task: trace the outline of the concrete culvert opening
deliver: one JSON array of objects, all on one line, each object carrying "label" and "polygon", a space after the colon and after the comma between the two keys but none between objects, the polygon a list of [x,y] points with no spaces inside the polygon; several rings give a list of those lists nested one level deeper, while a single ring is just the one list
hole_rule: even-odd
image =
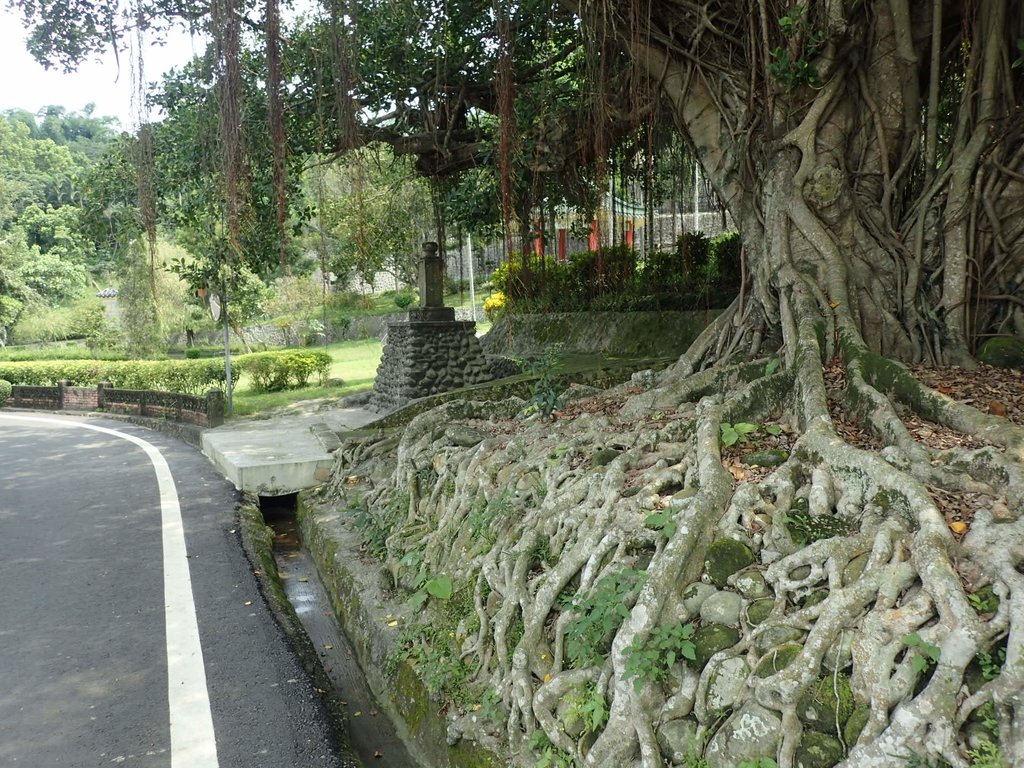
[{"label": "concrete culvert opening", "polygon": [[264,518],[269,523],[271,518],[282,516],[295,518],[298,500],[298,492],[293,492],[280,495],[268,496],[261,495],[258,498],[259,507]]},{"label": "concrete culvert opening", "polygon": [[259,496],[258,501],[260,510],[264,521],[274,532],[274,547],[275,551],[300,549],[301,545],[297,523],[297,513],[298,493],[289,493],[275,496]]}]

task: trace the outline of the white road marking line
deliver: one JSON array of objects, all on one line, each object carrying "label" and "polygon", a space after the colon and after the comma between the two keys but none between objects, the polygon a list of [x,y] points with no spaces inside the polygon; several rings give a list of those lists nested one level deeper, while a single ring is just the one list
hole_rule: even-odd
[{"label": "white road marking line", "polygon": [[208,690],[196,616],[179,502],[174,481],[167,462],[157,448],[145,440],[123,432],[94,425],[64,419],[2,414],[0,419],[87,429],[121,438],[142,448],[153,465],[157,478],[161,508],[168,686],[170,723],[171,768],[219,768]]}]

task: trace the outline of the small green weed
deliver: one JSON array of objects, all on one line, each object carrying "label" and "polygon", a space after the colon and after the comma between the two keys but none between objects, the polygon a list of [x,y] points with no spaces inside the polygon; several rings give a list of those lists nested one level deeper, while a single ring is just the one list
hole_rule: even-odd
[{"label": "small green weed", "polygon": [[915,752],[905,758],[905,764],[906,768],[951,768],[950,764],[946,761],[941,759],[935,760],[919,754]]},{"label": "small green weed", "polygon": [[909,633],[902,638],[903,644],[914,651],[911,660],[911,665],[914,672],[920,674],[940,661],[941,652],[939,647],[926,642],[916,633]]},{"label": "small green weed", "polygon": [[773,424],[764,426],[745,422],[740,422],[733,424],[724,421],[720,426],[720,435],[721,443],[726,447],[730,447],[738,443],[745,444],[752,441],[751,435],[760,432],[774,436],[782,433],[782,427]]},{"label": "small green weed", "polygon": [[554,746],[544,732],[538,728],[531,737],[528,743],[529,748],[540,756],[534,768],[576,768],[576,761],[572,756]]},{"label": "small green weed", "polygon": [[577,615],[566,627],[566,654],[576,668],[591,666],[599,663],[605,658],[610,648],[611,637],[629,613],[629,607],[635,599],[636,592],[646,579],[645,573],[633,569],[623,568],[598,581],[587,595],[572,602],[566,607]]},{"label": "small green weed", "polygon": [[691,639],[695,630],[692,624],[657,625],[645,640],[639,643],[635,641],[626,648],[625,673],[627,679],[634,679],[634,687],[638,692],[646,682],[659,682],[667,678],[670,671],[677,661],[684,658],[694,661],[696,648]]},{"label": "small green weed", "polygon": [[538,568],[556,561],[551,551],[551,543],[549,538],[541,536],[538,541],[532,548],[529,554],[529,560],[532,567]]},{"label": "small green weed", "polygon": [[696,752],[690,751],[683,756],[683,768],[710,768],[710,766],[706,759],[702,757]]},{"label": "small green weed", "polygon": [[489,529],[493,522],[512,513],[514,509],[511,492],[506,489],[499,495],[487,500],[481,495],[476,498],[472,507],[465,520],[474,536],[478,535]]},{"label": "small green weed", "polygon": [[998,610],[1000,603],[1000,598],[995,593],[991,586],[986,586],[979,589],[975,592],[967,595],[969,601],[973,609],[979,614],[994,614]]},{"label": "small green weed", "polygon": [[1004,760],[1000,746],[991,741],[981,741],[977,748],[968,750],[967,754],[971,760],[970,764],[972,768],[1007,768],[1007,764]]},{"label": "small green weed", "polygon": [[402,517],[408,512],[409,498],[408,494],[396,494],[385,508],[371,508],[355,500],[348,510],[363,540],[365,550],[378,559],[383,560],[387,553],[387,538]]},{"label": "small green weed", "polygon": [[[819,74],[810,61],[825,43],[825,33],[821,30],[812,30],[807,17],[807,7],[802,4],[796,4],[778,20],[780,30],[790,45],[777,47],[770,51],[771,61],[768,66],[769,72],[785,91],[790,92],[801,86],[817,87],[821,85]],[[791,51],[794,44],[797,50]]]},{"label": "small green weed", "polygon": [[590,684],[579,694],[567,697],[567,702],[569,706],[569,715],[579,719],[583,724],[584,733],[590,734],[599,732],[608,719],[608,710],[606,701],[596,684]]},{"label": "small green weed", "polygon": [[438,475],[432,466],[427,466],[416,470],[415,477],[418,493],[423,497],[429,496],[438,479]]},{"label": "small green weed", "polygon": [[563,344],[553,344],[545,351],[544,355],[531,366],[531,372],[539,375],[539,379],[533,385],[531,398],[524,409],[525,416],[539,412],[544,419],[549,419],[557,406],[563,390],[558,384],[554,376],[563,348]]},{"label": "small green weed", "polygon": [[970,764],[971,768],[1007,768],[998,740],[998,724],[993,703],[989,700],[977,710],[977,715],[981,717],[982,726],[991,735],[991,739],[981,740],[976,748],[967,750],[968,756],[971,760]]},{"label": "small green weed", "polygon": [[502,702],[500,694],[493,688],[488,688],[484,693],[479,704],[478,712],[480,717],[485,720],[493,723],[500,724],[503,719],[503,714],[501,706]]},{"label": "small green weed", "polygon": [[1001,672],[1006,660],[1006,649],[1003,647],[998,647],[993,654],[983,651],[978,653],[977,658],[983,677],[986,681],[990,681],[996,678]]},{"label": "small green weed", "polygon": [[671,539],[677,531],[678,527],[674,519],[674,515],[668,510],[664,510],[648,514],[644,521],[644,526],[658,531],[659,535],[667,539]]},{"label": "small green weed", "polygon": [[788,49],[780,46],[770,51],[771,61],[768,66],[770,73],[783,87],[787,91],[792,91],[802,85],[816,86],[820,83],[817,71],[807,59],[801,58],[791,58]]},{"label": "small green weed", "polygon": [[450,577],[444,574],[434,575],[429,574],[422,566],[422,553],[418,550],[411,550],[405,554],[399,562],[400,567],[405,568],[418,569],[413,581],[415,585],[412,596],[408,602],[410,609],[415,610],[419,608],[431,597],[447,602],[452,596],[455,587]]},{"label": "small green weed", "polygon": [[449,600],[453,593],[453,584],[451,578],[445,574],[431,577],[424,575],[417,588],[408,602],[410,608],[414,610],[418,609],[431,597],[444,601]]},{"label": "small green weed", "polygon": [[397,636],[398,648],[385,662],[385,668],[393,671],[397,664],[405,662],[415,669],[429,692],[441,701],[451,702],[465,710],[475,703],[469,685],[473,669],[460,658],[459,651],[455,646],[454,633],[442,622],[438,623],[414,623],[404,626]]}]

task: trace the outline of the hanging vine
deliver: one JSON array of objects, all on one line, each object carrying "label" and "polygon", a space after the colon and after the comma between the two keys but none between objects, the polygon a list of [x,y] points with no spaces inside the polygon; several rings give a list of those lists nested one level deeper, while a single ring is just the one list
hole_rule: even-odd
[{"label": "hanging vine", "polygon": [[287,220],[288,214],[287,141],[282,100],[283,77],[282,73],[279,0],[266,0],[266,21],[265,48],[267,64],[267,80],[268,126],[271,139],[272,160],[273,166],[272,175],[275,199],[275,209],[278,239],[279,265],[282,274],[289,273]]}]

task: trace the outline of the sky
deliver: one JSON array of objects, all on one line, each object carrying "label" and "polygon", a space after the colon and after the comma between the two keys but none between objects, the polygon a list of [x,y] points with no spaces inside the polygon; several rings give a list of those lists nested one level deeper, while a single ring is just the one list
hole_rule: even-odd
[{"label": "sky", "polygon": [[[80,113],[89,102],[96,104],[94,116],[116,116],[122,128],[129,129],[138,123],[132,112],[132,59],[129,53],[121,53],[119,67],[112,53],[105,54],[101,60],[84,62],[75,73],[65,73],[59,69],[44,70],[25,50],[25,35],[18,13],[4,7],[0,11],[0,70],[4,73],[0,80],[0,110],[23,109],[33,113],[48,105],[58,105]],[[185,32],[177,32],[166,46],[155,46],[146,51],[144,59],[146,81],[157,80],[162,72],[185,63],[202,49],[202,41],[193,41]]]}]

